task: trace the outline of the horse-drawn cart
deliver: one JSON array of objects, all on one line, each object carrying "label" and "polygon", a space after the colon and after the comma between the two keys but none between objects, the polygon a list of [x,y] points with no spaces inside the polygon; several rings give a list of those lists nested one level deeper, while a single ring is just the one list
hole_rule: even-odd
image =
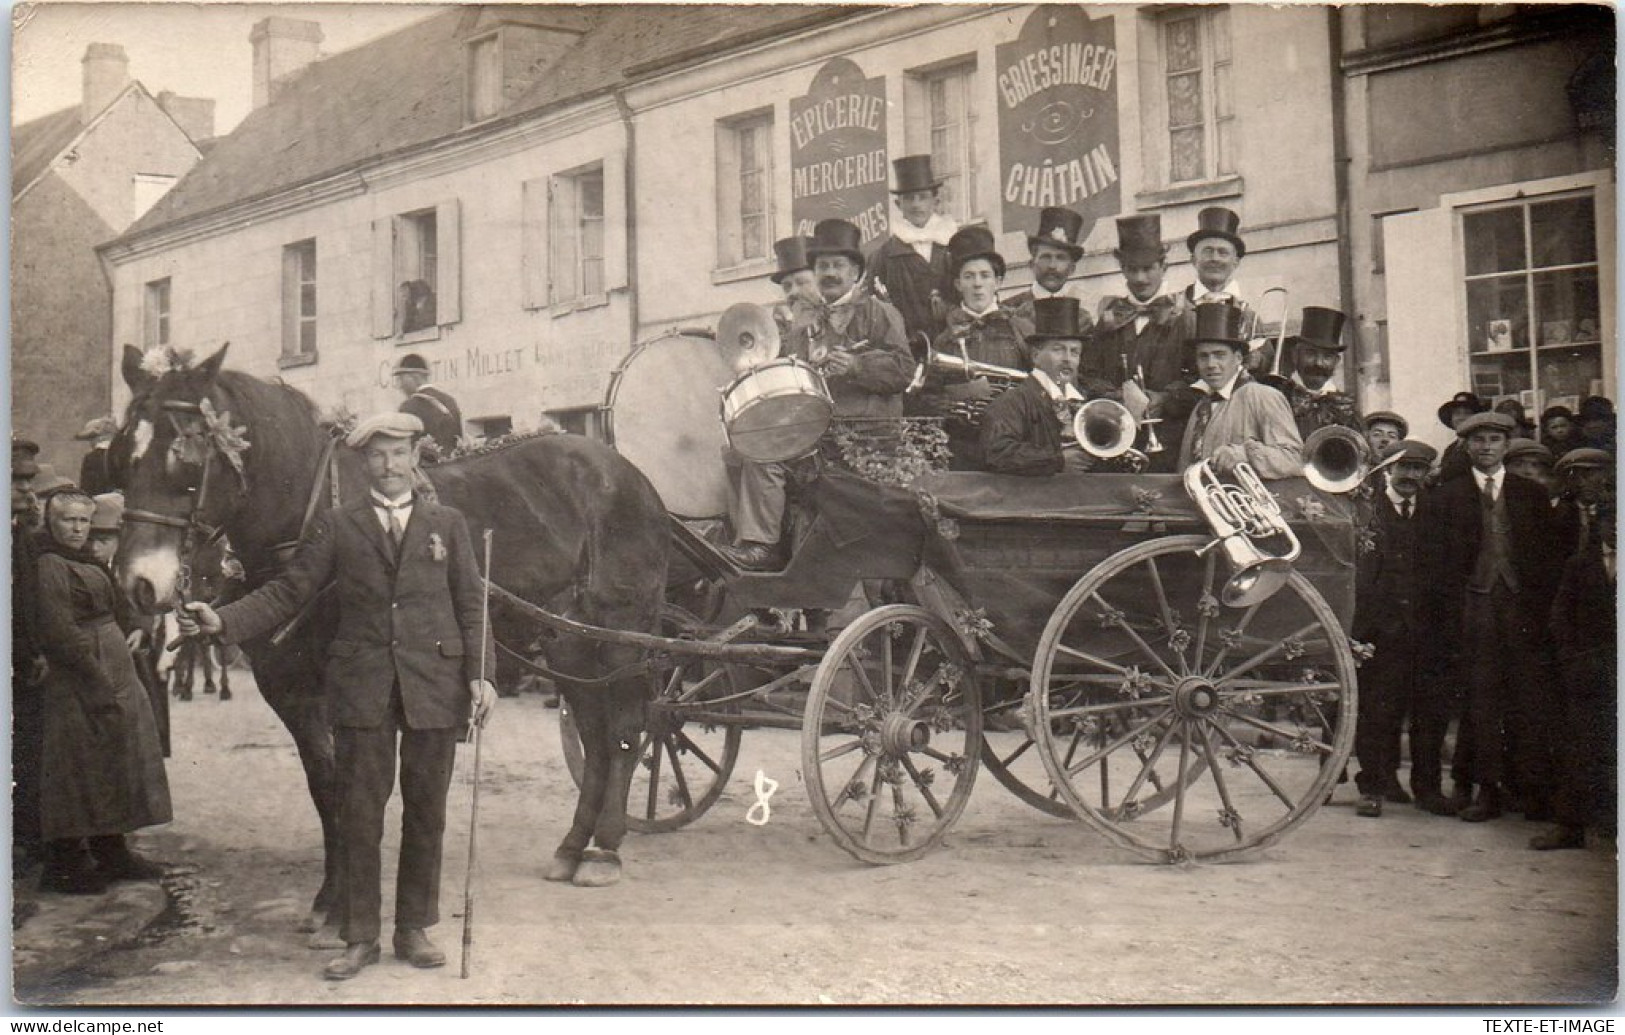
[{"label": "horse-drawn cart", "polygon": [[[812,517],[783,572],[763,574],[732,570],[688,525],[673,519],[674,543],[692,565],[719,580],[738,622],[711,625],[671,608],[667,637],[615,634],[648,650],[658,685],[627,810],[634,829],[668,831],[694,820],[716,802],[732,772],[745,728],[799,728],[802,736],[802,779],[819,820],[841,848],[870,863],[916,859],[944,839],[967,803],[981,764],[1026,802],[1059,816],[1077,816],[1118,845],[1161,861],[1221,859],[1267,846],[1314,813],[1337,779],[1353,742],[1356,661],[1345,628],[1352,611],[1357,532],[1346,502],[1294,480],[1268,486],[1303,549],[1290,569],[1267,554],[1228,556],[1177,475],[1100,474],[1028,479],[958,472],[927,475],[901,490],[829,466],[805,493]],[[841,610],[861,585],[882,602],[856,615],[831,638],[762,618]],[[579,752],[569,721],[563,722],[566,753]]]}]

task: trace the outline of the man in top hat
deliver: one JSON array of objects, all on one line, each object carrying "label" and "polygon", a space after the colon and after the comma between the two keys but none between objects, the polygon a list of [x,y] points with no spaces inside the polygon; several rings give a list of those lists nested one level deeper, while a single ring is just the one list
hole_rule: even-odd
[{"label": "man in top hat", "polygon": [[1199,460],[1210,460],[1220,475],[1227,475],[1243,462],[1248,463],[1261,480],[1295,477],[1302,473],[1302,440],[1283,394],[1252,379],[1244,365],[1249,343],[1243,336],[1245,311],[1228,303],[1201,303],[1195,306],[1193,341],[1195,363],[1201,380],[1191,387],[1204,394],[1194,408],[1183,438],[1178,467],[1182,471]]},{"label": "man in top hat", "polygon": [[902,318],[909,343],[914,343],[922,334],[925,341],[934,341],[942,330],[950,292],[947,244],[958,227],[954,220],[936,210],[942,182],[932,172],[930,154],[904,156],[893,161],[895,184],[891,190],[897,211],[890,221],[890,234],[874,247],[868,261],[867,281],[872,291],[896,307]]},{"label": "man in top hat", "polygon": [[1427,638],[1432,634],[1417,622],[1416,553],[1423,530],[1416,517],[1419,494],[1438,452],[1419,440],[1396,443],[1383,453],[1384,460],[1398,452],[1402,456],[1387,470],[1391,477],[1372,501],[1369,547],[1357,557],[1355,614],[1352,629],[1353,640],[1373,645],[1376,652],[1359,669],[1359,704],[1354,751],[1361,767],[1356,779],[1361,797],[1356,813],[1366,817],[1380,817],[1385,800],[1401,804],[1413,801],[1398,782],[1402,728],[1409,714],[1412,758],[1411,787],[1419,808],[1453,814],[1455,809],[1441,793],[1442,752],[1450,714],[1450,695],[1425,676]]},{"label": "man in top hat", "polygon": [[392,370],[392,375],[398,388],[405,397],[399,408],[399,412],[412,414],[421,421],[429,438],[442,456],[449,455],[456,447],[463,434],[462,416],[456,400],[444,390],[430,383],[430,368],[426,360],[418,354],[408,354],[402,358]]},{"label": "man in top hat", "polygon": [[1089,471],[1093,461],[1079,446],[1073,435],[1073,418],[1085,400],[1075,383],[1085,333],[1079,317],[1080,304],[1076,298],[1061,297],[1034,300],[1035,328],[1025,337],[1032,356],[1032,372],[1020,385],[997,396],[987,408],[980,430],[985,469],[994,473],[1030,476]]},{"label": "man in top hat", "polygon": [[[1070,281],[1084,250],[1080,242],[1083,225],[1082,215],[1062,207],[1046,207],[1041,210],[1038,231],[1027,235],[1033,282],[1029,288],[1004,300],[1002,305],[1021,311],[1028,322],[1032,320],[1031,304],[1035,299],[1061,296],[1082,298],[1080,289]],[[1081,315],[1086,332],[1091,322],[1090,314],[1085,310]]]},{"label": "man in top hat", "polygon": [[[1440,422],[1453,431],[1458,431],[1463,422],[1474,415],[1488,410],[1489,406],[1472,392],[1459,392],[1439,407],[1437,414]],[[1446,447],[1433,482],[1439,484],[1467,474],[1472,468],[1464,440],[1459,436]]]},{"label": "man in top hat", "polygon": [[469,721],[481,725],[495,702],[496,691],[479,673],[494,670],[492,643],[482,626],[482,579],[463,514],[414,495],[413,471],[423,424],[411,414],[385,412],[361,421],[346,441],[363,456],[370,492],[357,501],[326,511],[313,523],[284,574],[218,611],[203,602],[189,603],[178,618],[183,635],[216,634],[231,644],[267,633],[293,616],[329,582],[335,583],[339,604],[338,626],[323,678],[334,730],[342,853],[341,932],[348,948],[325,967],[329,980],[349,979],[380,958],[380,842],[399,755],[403,815],[394,917],[394,953],[417,968],[442,966],[446,958],[425,933],[437,920],[446,801],[460,728]]},{"label": "man in top hat", "polygon": [[1345,316],[1340,311],[1323,307],[1310,306],[1303,309],[1299,334],[1286,338],[1284,345],[1291,353],[1294,369],[1290,377],[1284,378],[1266,376],[1260,379],[1282,391],[1288,398],[1300,435],[1305,439],[1321,427],[1340,425],[1363,434],[1364,430],[1356,412],[1353,398],[1339,388],[1334,376],[1345,348],[1341,339]]},{"label": "man in top hat", "polygon": [[1188,386],[1197,376],[1190,352],[1185,317],[1192,305],[1183,293],[1162,294],[1166,271],[1167,246],[1162,242],[1160,215],[1154,213],[1117,218],[1119,245],[1114,253],[1125,281],[1127,294],[1104,296],[1101,301],[1093,339],[1085,353],[1080,380],[1091,395],[1103,395],[1123,402],[1138,422],[1149,420],[1137,438],[1136,447],[1148,455],[1150,472],[1173,473],[1178,459],[1178,447],[1189,415],[1198,397]]},{"label": "man in top hat", "polygon": [[1459,766],[1478,786],[1478,797],[1459,812],[1462,819],[1477,822],[1498,818],[1508,806],[1508,789],[1522,793],[1526,808],[1538,812],[1548,801],[1552,790],[1535,695],[1544,682],[1542,660],[1554,582],[1565,554],[1554,531],[1550,502],[1540,486],[1507,473],[1503,459],[1514,429],[1512,418],[1500,413],[1476,413],[1456,427],[1471,463],[1470,474],[1443,482],[1422,496],[1420,518],[1426,533],[1417,556],[1423,625],[1466,690],[1467,706],[1457,752]]},{"label": "man in top hat", "polygon": [[[1033,328],[1029,316],[999,304],[997,291],[1006,273],[1005,259],[996,251],[993,235],[984,225],[962,227],[949,241],[950,271],[958,303],[947,313],[947,327],[934,344],[938,354],[975,364],[986,364],[1021,373],[1031,367],[1026,336]],[[944,418],[954,470],[979,470],[982,466],[979,427],[986,404],[996,393],[987,376],[926,370],[923,386],[914,398],[919,413]]]},{"label": "man in top hat", "polygon": [[112,491],[115,487],[109,465],[109,447],[117,431],[117,424],[111,416],[102,416],[90,420],[76,436],[76,440],[91,442],[91,447],[82,460],[80,468],[79,487],[88,495],[95,496]]},{"label": "man in top hat", "polygon": [[[1236,278],[1236,273],[1246,253],[1246,246],[1239,233],[1239,215],[1230,209],[1214,206],[1198,211],[1198,228],[1187,237],[1186,243],[1197,281],[1185,288],[1184,295],[1192,305],[1202,302],[1228,302],[1244,311],[1242,338],[1249,341],[1256,336],[1256,314]],[[1271,357],[1266,346],[1248,354],[1247,363],[1251,370],[1268,369]],[[1187,325],[1192,317],[1187,313]]]},{"label": "man in top hat", "polygon": [[783,326],[788,327],[788,306],[797,300],[815,304],[819,299],[817,283],[812,267],[812,261],[807,251],[812,239],[804,236],[793,236],[777,240],[774,245],[777,268],[769,277],[782,290],[785,317],[781,322]]},{"label": "man in top hat", "polygon": [[38,547],[35,536],[41,510],[31,488],[40,466],[37,459],[40,448],[33,440],[14,436],[11,443],[11,510],[12,758],[13,872],[20,874],[29,866],[43,863],[44,846],[41,834],[39,788],[39,774],[44,735],[44,702],[41,684],[46,674],[39,627]]},{"label": "man in top hat", "polygon": [[1374,455],[1386,456],[1389,449],[1408,437],[1409,423],[1400,415],[1391,411],[1378,410],[1368,413],[1362,419],[1363,430]]},{"label": "man in top hat", "polygon": [[[806,247],[820,296],[816,303],[796,299],[791,304],[791,327],[782,342],[783,353],[810,363],[822,373],[833,400],[835,417],[901,417],[903,392],[912,380],[915,364],[908,347],[901,316],[895,308],[864,291],[860,283],[865,269],[859,228],[845,220],[829,219],[818,222]],[[740,467],[741,477],[734,489],[738,515],[750,518],[735,523],[736,544],[719,548],[735,566],[745,570],[770,570],[783,564],[784,465],[748,464]]]}]

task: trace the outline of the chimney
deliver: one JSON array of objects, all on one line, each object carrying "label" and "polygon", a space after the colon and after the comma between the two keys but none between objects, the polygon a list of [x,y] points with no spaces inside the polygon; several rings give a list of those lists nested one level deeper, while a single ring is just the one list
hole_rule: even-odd
[{"label": "chimney", "polygon": [[194,143],[210,140],[214,137],[215,99],[182,97],[171,91],[162,91],[157,98],[157,103],[180,127]]},{"label": "chimney", "polygon": [[252,109],[256,110],[273,101],[278,83],[297,73],[319,57],[319,48],[323,35],[320,25],[314,22],[281,17],[269,17],[255,24],[250,33],[250,41],[253,47],[253,72]]},{"label": "chimney", "polygon": [[90,43],[82,60],[82,79],[83,87],[81,113],[82,122],[88,123],[106,107],[129,84],[128,59],[122,46],[116,44]]}]

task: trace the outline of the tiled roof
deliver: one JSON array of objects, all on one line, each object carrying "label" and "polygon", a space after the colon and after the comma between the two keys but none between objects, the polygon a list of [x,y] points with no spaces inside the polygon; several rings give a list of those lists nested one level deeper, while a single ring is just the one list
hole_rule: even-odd
[{"label": "tiled roof", "polygon": [[[353,49],[317,61],[278,89],[274,102],[250,113],[232,133],[217,140],[204,159],[127,232],[128,236],[302,184],[447,137],[463,129],[463,34],[471,23],[455,7]],[[821,5],[630,5],[572,6],[580,25],[594,24],[531,89],[500,113],[504,119],[597,94],[627,82],[626,70],[691,56],[864,9]]]},{"label": "tiled roof", "polygon": [[76,105],[35,119],[14,128],[12,134],[13,197],[45,171],[51,163],[75,138],[83,128],[80,116],[80,107]]}]

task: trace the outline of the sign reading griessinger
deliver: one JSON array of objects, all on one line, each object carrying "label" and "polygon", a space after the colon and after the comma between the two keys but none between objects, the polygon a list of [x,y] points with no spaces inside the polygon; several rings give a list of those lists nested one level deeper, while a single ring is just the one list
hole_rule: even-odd
[{"label": "sign reading griessinger", "polygon": [[790,99],[792,218],[795,234],[810,236],[817,221],[827,218],[847,219],[859,227],[865,244],[888,233],[888,174],[884,77],[866,79],[856,64],[843,57],[828,62],[816,75],[806,96]]},{"label": "sign reading griessinger", "polygon": [[1040,208],[1066,206],[1084,215],[1083,237],[1099,218],[1120,212],[1117,58],[1113,18],[1092,21],[1081,7],[1039,5],[1029,16],[1016,40],[996,47],[996,71],[1003,225],[1008,229],[1036,228]]}]

